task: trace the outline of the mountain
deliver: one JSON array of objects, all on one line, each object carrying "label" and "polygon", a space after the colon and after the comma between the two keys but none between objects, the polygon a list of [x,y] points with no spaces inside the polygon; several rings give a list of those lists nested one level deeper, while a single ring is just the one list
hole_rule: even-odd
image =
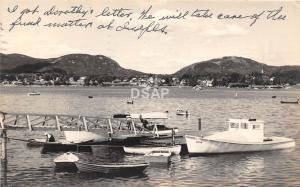
[{"label": "mountain", "polygon": [[144,73],[137,71],[123,68],[115,61],[105,56],[101,55],[75,54],[66,55],[56,58],[42,59],[34,58],[27,56],[19,54],[0,54],[0,69],[1,73],[33,73],[54,72],[58,72],[67,74],[84,75],[112,76],[121,77],[130,76],[143,75]]},{"label": "mountain", "polygon": [[269,76],[274,75],[284,76],[294,78],[300,82],[300,66],[271,66],[261,63],[260,63],[248,58],[230,56],[228,57],[218,58],[196,63],[190,65],[185,67],[173,74],[173,76],[180,77],[187,76],[185,75],[192,76],[206,76],[215,77],[232,74],[233,73],[237,73],[243,75],[247,75],[253,73],[260,73],[263,71],[264,74]]}]

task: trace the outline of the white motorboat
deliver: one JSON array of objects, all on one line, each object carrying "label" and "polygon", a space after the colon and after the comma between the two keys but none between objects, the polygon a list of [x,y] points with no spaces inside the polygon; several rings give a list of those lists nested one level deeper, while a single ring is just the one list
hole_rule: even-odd
[{"label": "white motorboat", "polygon": [[152,163],[169,163],[170,161],[171,154],[170,150],[155,150],[149,153],[144,156],[145,160],[145,162]]},{"label": "white motorboat", "polygon": [[126,153],[135,154],[141,154],[145,155],[151,153],[153,151],[168,151],[172,153],[170,154],[180,154],[181,150],[181,145],[167,146],[153,146],[140,145],[136,146],[132,146],[132,147],[127,146],[123,146],[123,148]]},{"label": "white motorboat", "polygon": [[252,119],[230,119],[226,121],[226,125],[228,126],[228,130],[223,132],[217,133],[216,134],[204,137],[186,135],[185,137],[189,154],[206,154],[223,153],[246,152],[263,151],[284,149],[291,148],[295,147],[295,140],[289,138],[281,137],[264,137],[264,122],[260,120]]}]

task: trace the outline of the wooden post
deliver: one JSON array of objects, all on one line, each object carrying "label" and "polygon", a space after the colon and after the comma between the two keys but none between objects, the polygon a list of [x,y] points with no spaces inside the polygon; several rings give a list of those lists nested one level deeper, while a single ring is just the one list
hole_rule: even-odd
[{"label": "wooden post", "polygon": [[61,131],[61,126],[60,125],[58,116],[56,115],[55,117],[56,121],[56,125],[58,130]]},{"label": "wooden post", "polygon": [[198,130],[201,131],[201,118],[198,118]]},{"label": "wooden post", "polygon": [[7,156],[7,138],[6,129],[4,128],[2,128],[0,132],[1,134],[2,139],[2,143],[1,150],[2,148],[1,160],[1,164],[3,161],[6,162]]},{"label": "wooden post", "polygon": [[85,117],[82,117],[83,122],[85,129],[85,131],[89,131],[87,125]]},{"label": "wooden post", "polygon": [[112,126],[111,119],[108,119],[110,131],[111,134],[113,134],[113,130]]},{"label": "wooden post", "polygon": [[30,118],[29,115],[26,115],[27,123],[29,130],[32,131],[32,127],[30,122]]},{"label": "wooden post", "polygon": [[157,129],[157,124],[155,122],[154,126],[154,130],[153,131],[156,136],[159,137],[158,128]]},{"label": "wooden post", "polygon": [[136,129],[135,126],[134,121],[132,121],[132,125],[134,132],[135,135],[137,135]]},{"label": "wooden post", "polygon": [[0,124],[2,129],[6,128],[4,126],[4,119],[2,118],[4,118],[1,114],[0,119]]},{"label": "wooden post", "polygon": [[172,144],[174,147],[175,143],[175,132],[173,127],[172,129]]}]

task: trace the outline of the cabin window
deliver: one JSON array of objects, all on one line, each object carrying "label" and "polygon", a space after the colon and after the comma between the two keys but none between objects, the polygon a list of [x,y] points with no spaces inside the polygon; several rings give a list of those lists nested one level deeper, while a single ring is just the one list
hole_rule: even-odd
[{"label": "cabin window", "polygon": [[248,124],[246,123],[241,123],[241,128],[244,129],[248,129]]},{"label": "cabin window", "polygon": [[260,125],[253,125],[253,129],[259,130],[260,129]]},{"label": "cabin window", "polygon": [[239,128],[239,124],[237,123],[231,123],[230,126],[230,128]]}]

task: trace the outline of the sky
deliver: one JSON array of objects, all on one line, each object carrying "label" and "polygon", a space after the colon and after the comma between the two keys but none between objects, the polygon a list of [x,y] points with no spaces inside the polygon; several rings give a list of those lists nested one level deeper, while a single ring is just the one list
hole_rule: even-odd
[{"label": "sky", "polygon": [[[0,42],[0,52],[5,54],[18,53],[38,58],[52,58],[73,53],[81,53],[95,55],[105,55],[116,61],[123,67],[150,73],[159,73],[166,74],[173,73],[186,66],[198,62],[228,56],[239,56],[249,58],[270,65],[300,65],[300,1],[277,2],[273,1],[211,1],[189,0],[159,0],[153,1],[127,0],[101,1],[91,0],[81,1],[77,0],[71,1],[64,0],[34,1],[28,0],[24,1],[0,0],[0,21],[1,25]],[[148,32],[138,39],[138,33],[126,31],[117,32],[113,30],[96,29],[98,24],[108,24],[113,18],[115,27],[122,25],[128,20],[132,26],[147,25],[153,21],[161,26],[167,26],[167,34],[159,32]],[[86,19],[93,22],[93,28],[72,27],[66,28],[47,28],[42,25],[46,23],[61,22],[80,18]],[[44,16],[43,13],[55,5],[57,10],[69,10],[71,6],[82,5],[83,9],[89,11],[93,9],[92,13],[83,17],[79,14],[56,16]],[[34,21],[41,17],[42,21],[38,26],[16,26],[10,31],[11,24],[16,21],[22,11],[27,9],[32,10],[38,5],[39,12],[33,14],[29,11],[23,15],[21,22],[25,23],[30,21]],[[129,18],[125,17],[102,16],[96,17],[106,6],[110,9],[127,8],[132,13]],[[263,12],[265,11],[253,26],[249,26],[253,20],[247,18],[239,20],[221,20],[216,18],[218,14],[240,15],[249,16]],[[212,18],[197,18],[189,16],[197,9],[208,9],[213,14]],[[278,8],[283,7],[278,15],[286,16],[284,20],[277,20],[267,19],[268,11],[280,9]],[[189,11],[188,15],[183,19],[158,20],[161,16],[177,14]],[[155,18],[151,20],[137,20],[142,10],[146,10],[152,5],[150,12]],[[18,7],[15,12],[9,13],[8,8],[11,12],[16,4]]]}]

